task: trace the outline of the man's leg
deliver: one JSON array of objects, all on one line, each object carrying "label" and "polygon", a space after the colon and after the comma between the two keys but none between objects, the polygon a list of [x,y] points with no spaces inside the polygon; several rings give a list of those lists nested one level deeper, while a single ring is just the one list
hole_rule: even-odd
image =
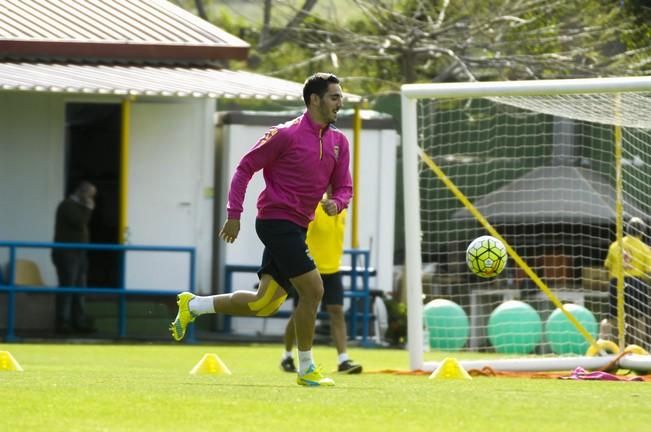
[{"label": "man's leg", "polygon": [[[53,263],[55,264],[58,280],[59,287],[70,287],[74,286],[73,276],[75,269],[75,265],[74,260],[69,251],[63,250],[58,250],[53,253]],[[56,294],[55,306],[56,332],[67,333],[72,330],[71,316],[72,318],[72,296],[69,294]]]},{"label": "man's leg", "polygon": [[215,314],[216,313],[239,316],[266,316],[274,314],[286,299],[287,295],[284,289],[277,283],[273,279],[270,274],[263,274],[257,291],[246,291],[242,290],[227,294],[211,296]]},{"label": "man's leg", "polygon": [[323,283],[318,270],[314,269],[289,280],[296,289],[298,293],[298,304],[293,314],[298,351],[299,366],[297,384],[307,386],[335,386],[333,379],[323,377],[320,371],[315,365],[312,353],[312,349],[317,312],[319,304],[323,295]]},{"label": "man's leg", "polygon": [[285,350],[286,353],[291,353],[292,349],[293,349],[296,332],[294,323],[293,312],[286,325],[284,334],[283,339]]},{"label": "man's leg", "polygon": [[[72,324],[75,329],[82,332],[90,332],[95,331],[93,320],[86,314],[85,296],[81,294],[76,294],[72,296]],[[73,279],[73,286],[81,288],[87,287],[88,259],[87,253],[84,251],[74,251],[78,252],[77,261],[77,265],[75,269],[75,273]]]},{"label": "man's leg", "polygon": [[644,345],[641,346],[647,351],[651,350],[651,288],[645,281],[641,281],[642,289],[642,309],[643,325]]},{"label": "man's leg", "polygon": [[315,269],[290,279],[293,286],[297,289],[299,297],[299,302],[293,314],[296,332],[296,338],[299,351],[310,351],[313,343],[315,326],[318,307],[323,295],[323,285],[319,271]]},{"label": "man's leg", "polygon": [[331,335],[333,342],[339,355],[347,353],[347,335],[345,318],[344,314],[343,305],[327,305],[326,309],[329,315]]},{"label": "man's leg", "polygon": [[648,332],[646,325],[647,300],[646,291],[646,285],[642,280],[635,278],[626,278],[628,284],[626,288],[629,298],[624,301],[630,306],[630,310],[626,312],[626,317],[630,319],[630,325],[626,326],[627,335],[629,340],[645,349],[647,344]]},{"label": "man's leg", "polygon": [[324,296],[323,301],[329,314],[331,335],[332,339],[337,351],[338,357],[338,372],[350,374],[357,374],[362,372],[362,366],[354,363],[349,359],[347,352],[347,334],[344,310],[343,305],[343,288],[342,277],[339,272],[334,274],[322,275],[324,286]]},{"label": "man's leg", "polygon": [[283,338],[285,351],[281,360],[280,366],[283,371],[293,373],[297,372],[292,352],[296,333],[293,315],[293,312],[286,325],[284,334]]},{"label": "man's leg", "polygon": [[178,303],[179,309],[175,319],[170,326],[173,338],[178,341],[184,337],[188,325],[198,316],[209,313],[219,313],[236,316],[266,316],[274,314],[283,303],[287,295],[284,289],[274,281],[270,275],[263,274],[257,291],[236,291],[232,293],[209,296],[199,296],[186,292],[178,294]]},{"label": "man's leg", "polygon": [[617,329],[617,287],[616,289],[617,284],[616,280],[612,280],[609,282],[608,303],[608,313],[607,317],[601,320],[599,328],[599,339],[608,340],[612,341],[617,339],[617,333],[613,334],[613,329]]},{"label": "man's leg", "polygon": [[295,324],[293,314],[293,310],[295,310],[298,303],[298,295],[296,291],[292,286],[288,288],[285,288],[288,293],[288,298],[291,298],[293,305],[292,313],[286,325],[283,337],[284,346],[284,350],[280,365],[281,370],[292,373],[296,373],[297,371],[293,356],[293,349],[296,337]]}]

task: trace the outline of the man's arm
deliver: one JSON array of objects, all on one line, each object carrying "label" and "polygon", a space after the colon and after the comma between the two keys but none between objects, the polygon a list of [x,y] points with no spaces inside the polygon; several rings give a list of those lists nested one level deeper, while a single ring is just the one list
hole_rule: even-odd
[{"label": "man's arm", "polygon": [[349,167],[350,160],[349,145],[347,139],[343,136],[340,148],[340,155],[331,178],[332,193],[330,199],[324,201],[323,206],[326,213],[332,216],[340,212],[347,207],[352,196],[352,179]]},{"label": "man's arm", "polygon": [[227,219],[219,233],[219,237],[229,243],[234,242],[238,235],[240,228],[240,217],[243,210],[243,204],[247,187],[253,175],[258,171],[277,158],[284,148],[285,140],[284,136],[279,129],[274,127],[268,130],[262,138],[260,138],[253,148],[246,154],[241,159],[232,178],[229,189],[227,207]]},{"label": "man's arm", "polygon": [[334,200],[330,199],[323,199],[320,204],[327,215],[332,216],[338,215],[339,211],[337,205]]},{"label": "man's arm", "polygon": [[274,127],[267,131],[263,137],[261,137],[252,149],[242,157],[231,180],[228,196],[227,211],[228,219],[239,219],[243,209],[243,204],[247,187],[253,175],[275,159],[283,149],[285,140],[282,131]]},{"label": "man's arm", "polygon": [[239,233],[240,229],[240,219],[227,219],[224,224],[219,234],[219,238],[223,239],[226,243],[233,243],[237,237]]}]

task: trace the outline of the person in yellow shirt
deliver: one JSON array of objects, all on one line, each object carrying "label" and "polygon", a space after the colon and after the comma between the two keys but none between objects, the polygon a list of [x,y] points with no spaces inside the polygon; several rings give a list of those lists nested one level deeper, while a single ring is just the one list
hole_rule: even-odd
[{"label": "person in yellow shirt", "polygon": [[[617,276],[619,271],[623,271],[624,281],[624,298],[627,332],[646,344],[650,336],[649,332],[651,328],[649,324],[651,310],[650,305],[649,273],[651,272],[651,248],[643,241],[646,231],[646,225],[643,220],[638,217],[631,217],[626,226],[626,234],[622,239],[621,249],[617,240],[610,245],[604,266],[609,272],[610,283],[609,296],[609,318],[615,320],[617,316]],[[603,320],[601,324],[600,338],[607,339],[609,335],[610,322]]]},{"label": "person in yellow shirt", "polygon": [[[344,246],[344,236],[346,209],[333,216],[328,215],[320,204],[315,211],[315,217],[308,227],[306,241],[309,252],[314,261],[323,281],[324,291],[321,308],[327,310],[330,320],[330,327],[331,335],[338,354],[338,373],[357,374],[362,372],[362,366],[353,362],[347,355],[347,335],[343,304],[343,291],[344,291],[340,269]],[[281,369],[287,372],[296,372],[292,353],[295,337],[294,319],[292,315],[287,323],[284,336],[285,350],[281,363]],[[298,303],[298,298],[294,296],[294,306]]]}]

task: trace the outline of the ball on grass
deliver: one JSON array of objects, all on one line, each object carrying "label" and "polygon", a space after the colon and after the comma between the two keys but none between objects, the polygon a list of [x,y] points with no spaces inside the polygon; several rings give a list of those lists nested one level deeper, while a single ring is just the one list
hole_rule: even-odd
[{"label": "ball on grass", "polygon": [[[558,307],[549,316],[545,324],[545,336],[555,354],[570,354],[583,355],[590,345],[579,331],[568,319]],[[568,303],[563,306],[592,336],[596,338],[598,331],[598,323],[591,311],[580,305]]]},{"label": "ball on grass", "polygon": [[424,320],[429,333],[429,342],[432,349],[447,351],[455,351],[460,349],[466,344],[469,334],[469,321],[466,313],[459,305],[452,301],[444,299],[435,299],[424,306]]},{"label": "ball on grass", "polygon": [[488,325],[488,333],[489,339],[492,345],[498,353],[521,354],[529,354],[540,342],[542,338],[542,321],[537,311],[528,304],[521,301],[511,300],[503,303],[493,310],[489,318]]}]

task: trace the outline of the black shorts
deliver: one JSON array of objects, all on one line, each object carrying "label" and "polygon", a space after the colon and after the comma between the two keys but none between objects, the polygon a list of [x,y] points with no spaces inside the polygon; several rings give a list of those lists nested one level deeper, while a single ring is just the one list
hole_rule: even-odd
[{"label": "black shorts", "polygon": [[[625,314],[631,316],[648,316],[650,309],[650,300],[651,290],[645,281],[632,277],[624,277],[624,296]],[[609,313],[611,319],[616,319],[617,315],[617,279],[611,279],[609,293]]]},{"label": "black shorts", "polygon": [[270,220],[256,219],[256,232],[265,247],[260,268],[258,272],[259,278],[264,274],[270,274],[275,281],[287,291],[293,290],[289,279],[306,273],[316,268],[312,259],[309,255],[306,243],[306,235],[307,229],[286,220]]},{"label": "black shorts", "polygon": [[[328,305],[343,305],[344,291],[341,272],[330,274],[321,274],[324,287],[324,293],[321,304],[323,309]],[[298,303],[298,296],[293,286],[288,293],[289,297],[293,298],[295,308]]]}]

